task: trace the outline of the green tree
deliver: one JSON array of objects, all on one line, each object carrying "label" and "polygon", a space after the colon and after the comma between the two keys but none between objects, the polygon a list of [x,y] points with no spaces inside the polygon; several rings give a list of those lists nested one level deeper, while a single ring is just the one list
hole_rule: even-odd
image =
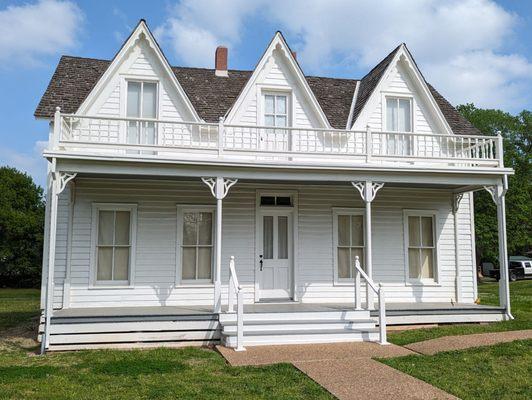
[{"label": "green tree", "polygon": [[26,174],[9,167],[0,167],[0,287],[37,287],[40,281],[42,256],[45,207],[43,197],[43,190],[33,182],[32,178]]},{"label": "green tree", "polygon": [[[531,167],[532,153],[532,112],[525,110],[515,116],[500,110],[476,108],[473,104],[457,106],[458,111],[485,135],[496,135],[499,130],[504,140],[504,166],[515,169],[515,175],[509,177],[509,189],[506,196],[507,231],[509,256],[523,254],[530,250],[532,241],[531,229],[532,219],[532,171]],[[477,260],[497,262],[498,256],[498,243],[496,207],[487,191],[479,191],[474,193],[475,205],[475,222],[477,253]]]}]

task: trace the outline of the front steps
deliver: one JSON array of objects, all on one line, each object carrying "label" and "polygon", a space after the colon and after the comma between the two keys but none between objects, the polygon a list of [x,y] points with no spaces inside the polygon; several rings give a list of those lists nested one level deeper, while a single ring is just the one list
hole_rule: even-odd
[{"label": "front steps", "polygon": [[[365,310],[352,310],[346,311],[294,312],[269,312],[244,314],[244,346],[286,344],[327,343],[353,341],[378,341],[379,333],[374,321],[370,317],[370,313]],[[237,331],[236,321],[238,316],[234,313],[224,313],[219,315],[222,342],[229,347],[236,347]]]}]

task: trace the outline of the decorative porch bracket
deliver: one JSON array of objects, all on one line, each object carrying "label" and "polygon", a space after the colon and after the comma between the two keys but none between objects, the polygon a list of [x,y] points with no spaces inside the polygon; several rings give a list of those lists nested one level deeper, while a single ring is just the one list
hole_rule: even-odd
[{"label": "decorative porch bracket", "polygon": [[232,186],[237,183],[237,179],[232,179],[221,177],[212,177],[208,178],[201,178],[203,182],[208,186],[213,196],[216,200],[216,237],[215,242],[216,246],[214,288],[214,313],[221,313],[221,261],[222,239],[222,201],[227,195]]},{"label": "decorative porch bracket", "polygon": [[455,292],[456,302],[458,303],[462,302],[461,274],[460,258],[459,247],[459,220],[458,216],[459,206],[461,201],[463,197],[463,193],[454,193],[452,199],[452,210],[454,222],[454,234],[455,256]]},{"label": "decorative porch bracket", "polygon": [[50,332],[50,325],[53,308],[54,274],[55,266],[56,235],[57,231],[57,219],[58,197],[64,190],[69,182],[73,180],[77,174],[66,172],[54,171],[51,173],[50,198],[50,217],[49,232],[46,233],[49,235],[48,245],[49,247],[48,252],[47,271],[45,305],[45,321],[43,333],[41,340],[41,354],[43,354],[49,346]]},{"label": "decorative porch bracket", "polygon": [[[351,184],[357,189],[365,203],[365,230],[364,228],[365,236],[365,270],[369,278],[373,279],[372,266],[372,233],[371,210],[371,203],[375,198],[377,193],[385,184],[381,182],[363,181],[352,181]],[[368,309],[374,309],[374,293],[367,284],[366,286],[366,301]]]},{"label": "decorative porch bracket", "polygon": [[506,175],[500,184],[492,186],[484,186],[484,189],[488,191],[497,207],[498,234],[499,250],[499,269],[500,273],[499,286],[499,292],[500,306],[506,309],[507,318],[513,319],[511,312],[509,291],[508,268],[507,235],[506,228],[505,197],[508,187]]}]

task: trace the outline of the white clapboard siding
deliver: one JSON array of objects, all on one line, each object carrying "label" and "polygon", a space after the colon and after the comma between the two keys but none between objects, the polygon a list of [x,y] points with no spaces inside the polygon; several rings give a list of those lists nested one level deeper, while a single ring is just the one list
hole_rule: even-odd
[{"label": "white clapboard siding", "polygon": [[[205,184],[194,181],[88,179],[78,178],[77,182],[73,226],[70,304],[71,308],[107,306],[167,306],[213,304],[213,285],[176,287],[176,204],[214,204],[214,200]],[[388,301],[399,302],[449,302],[455,295],[455,264],[453,216],[451,212],[451,193],[447,191],[384,187],[378,194],[373,204],[373,252],[375,280],[384,284]],[[253,302],[255,271],[255,199],[257,189],[284,189],[297,190],[299,195],[297,265],[297,296],[304,302],[347,302],[353,300],[353,285],[334,285],[333,280],[332,207],[347,207],[364,208],[358,192],[348,184],[329,186],[305,185],[282,185],[237,183],[224,200],[222,268],[223,297],[227,297],[228,261],[230,256],[235,255],[238,278],[244,288],[246,302]],[[90,267],[91,202],[134,203],[138,205],[135,277],[131,288],[89,288]],[[429,209],[437,211],[438,223],[440,276],[438,284],[429,286],[411,286],[405,283],[405,272],[403,242],[403,209]],[[463,297],[468,303],[474,300],[472,253],[472,238],[468,198],[463,198],[460,208],[460,253]],[[57,247],[65,246],[66,235],[60,235]],[[57,262],[58,277],[63,275],[64,265]],[[60,213],[68,205],[62,201]],[[56,297],[56,307],[61,305]]]},{"label": "white clapboard siding", "polygon": [[[86,113],[92,115],[116,117],[121,116],[125,109],[125,99],[120,96],[126,93],[125,87],[121,91],[121,86],[124,82],[121,76],[125,76],[138,79],[147,78],[152,80],[157,79],[160,93],[158,104],[159,105],[158,114],[160,119],[168,121],[191,121],[192,117],[186,109],[183,100],[171,83],[169,78],[161,67],[161,63],[147,44],[145,40],[141,40],[135,45],[139,47],[136,52],[131,52],[130,56],[124,60],[117,70],[116,75],[110,78],[109,84],[112,90],[105,90],[100,94],[100,98],[95,98],[93,104]],[[118,136],[118,127],[116,133]]]},{"label": "white clapboard siding", "polygon": [[254,86],[242,101],[241,108],[236,110],[236,119],[229,123],[242,124],[254,124],[263,125],[262,115],[258,115],[262,107],[258,106],[257,101],[261,94],[260,84],[266,91],[268,87],[275,89],[280,87],[285,88],[291,88],[291,100],[293,105],[289,110],[292,126],[302,128],[318,127],[315,113],[305,99],[299,84],[297,83],[293,72],[287,63],[284,54],[276,50],[272,55],[258,76]]}]

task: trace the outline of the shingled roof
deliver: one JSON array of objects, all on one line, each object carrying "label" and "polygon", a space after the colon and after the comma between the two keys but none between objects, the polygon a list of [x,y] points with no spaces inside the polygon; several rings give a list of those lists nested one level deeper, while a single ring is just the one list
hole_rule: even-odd
[{"label": "shingled roof", "polygon": [[[51,80],[34,113],[36,118],[52,118],[56,107],[60,106],[63,113],[75,113],[109,66],[112,61],[89,58],[62,56]],[[251,76],[253,71],[237,70],[228,70],[228,77],[215,76],[214,69],[179,67],[171,67],[174,74],[200,117],[207,122],[216,122],[228,112]],[[358,80],[310,76],[305,77],[332,127],[339,129],[345,129],[349,115],[353,96]],[[386,68],[392,60],[397,48],[382,61],[361,80],[353,117],[354,121],[376,86]],[[434,97],[455,134],[479,134],[477,130],[457,112],[455,108],[433,88],[429,86]]]},{"label": "shingled roof", "polygon": [[373,92],[377,86],[383,75],[399,49],[402,46],[400,45],[391,52],[367,74],[360,81],[359,91],[358,91],[352,118],[353,123],[355,122]]}]

